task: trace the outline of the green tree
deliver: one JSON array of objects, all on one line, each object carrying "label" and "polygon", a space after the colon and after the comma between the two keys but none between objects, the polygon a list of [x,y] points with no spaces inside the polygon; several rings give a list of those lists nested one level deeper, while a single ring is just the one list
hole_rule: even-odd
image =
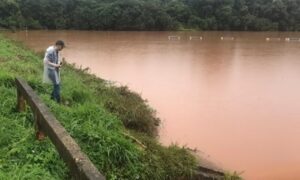
[{"label": "green tree", "polygon": [[27,27],[32,29],[36,28],[61,29],[127,30],[174,30],[182,28],[190,28],[206,30],[270,30],[293,31],[300,30],[300,0],[125,0],[28,0],[0,0],[0,26],[7,28],[22,28]]},{"label": "green tree", "polygon": [[21,14],[18,2],[14,0],[1,0],[0,3],[0,26],[7,28],[11,28],[13,29],[18,28],[22,28],[23,26],[24,21]]}]

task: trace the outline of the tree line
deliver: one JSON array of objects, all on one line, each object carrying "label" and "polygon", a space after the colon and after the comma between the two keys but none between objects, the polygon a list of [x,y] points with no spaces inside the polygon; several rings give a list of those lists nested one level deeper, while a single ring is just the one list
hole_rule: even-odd
[{"label": "tree line", "polygon": [[0,28],[21,29],[27,28],[32,29],[68,29],[91,30],[181,30],[185,29],[208,30],[222,30],[267,31],[271,30],[280,31],[300,31],[300,0],[0,0]]}]

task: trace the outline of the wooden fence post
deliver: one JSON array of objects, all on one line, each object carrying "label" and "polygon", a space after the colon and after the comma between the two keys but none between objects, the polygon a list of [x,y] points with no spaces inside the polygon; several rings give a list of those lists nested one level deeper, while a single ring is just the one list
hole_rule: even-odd
[{"label": "wooden fence post", "polygon": [[36,138],[39,140],[43,140],[45,138],[45,134],[44,133],[41,129],[40,120],[41,116],[36,112],[33,110],[34,118],[34,125],[36,134]]},{"label": "wooden fence post", "polygon": [[26,102],[24,98],[23,94],[22,94],[20,89],[17,89],[17,109],[20,113],[21,112],[25,111],[26,106]]}]

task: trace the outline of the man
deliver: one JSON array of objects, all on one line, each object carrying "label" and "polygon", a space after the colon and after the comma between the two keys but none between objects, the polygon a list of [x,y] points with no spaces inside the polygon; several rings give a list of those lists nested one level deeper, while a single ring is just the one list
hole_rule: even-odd
[{"label": "man", "polygon": [[60,61],[60,59],[59,52],[63,50],[65,46],[65,44],[62,40],[58,40],[55,44],[54,46],[50,46],[46,51],[44,59],[44,80],[42,80],[46,83],[50,83],[53,84],[53,90],[51,94],[51,99],[55,100],[59,104],[61,100],[60,95],[60,73],[59,71],[62,65],[62,61]]}]

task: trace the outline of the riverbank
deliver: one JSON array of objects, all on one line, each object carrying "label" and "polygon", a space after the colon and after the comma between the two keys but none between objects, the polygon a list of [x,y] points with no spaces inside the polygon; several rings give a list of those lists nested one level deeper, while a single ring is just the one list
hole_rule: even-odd
[{"label": "riverbank", "polygon": [[88,69],[75,69],[71,64],[66,64],[62,71],[62,98],[63,104],[59,105],[50,100],[49,95],[52,87],[41,83],[42,69],[42,57],[34,53],[16,42],[0,37],[0,78],[1,106],[0,110],[2,127],[0,133],[1,140],[0,161],[0,179],[14,178],[47,179],[69,179],[69,172],[48,139],[41,142],[35,140],[31,112],[19,113],[15,111],[16,94],[14,82],[14,77],[19,76],[25,78],[43,100],[50,108],[58,119],[77,142],[101,172],[105,174],[108,179],[172,179],[180,177],[187,179],[192,177],[195,173],[197,165],[195,158],[190,154],[187,148],[174,145],[167,147],[160,145],[156,138],[160,119],[156,117],[155,112],[137,93],[132,92],[126,87],[118,87],[111,83],[88,73]]}]

